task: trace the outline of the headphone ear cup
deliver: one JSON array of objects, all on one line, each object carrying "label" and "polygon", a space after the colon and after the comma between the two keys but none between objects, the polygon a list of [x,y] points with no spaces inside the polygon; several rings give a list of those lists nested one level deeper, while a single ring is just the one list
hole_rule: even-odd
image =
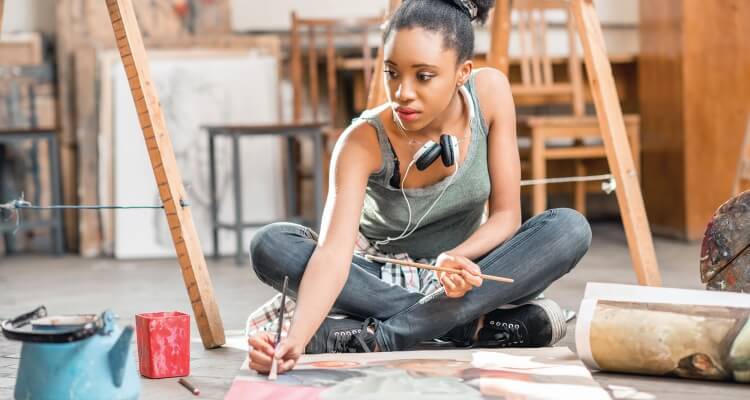
[{"label": "headphone ear cup", "polygon": [[458,154],[458,146],[457,139],[452,135],[444,134],[440,136],[441,156],[443,164],[447,167],[454,165],[456,161]]},{"label": "headphone ear cup", "polygon": [[441,145],[438,144],[430,140],[431,141],[426,142],[414,156],[416,165],[418,170],[422,171],[426,169],[441,155],[442,151]]}]

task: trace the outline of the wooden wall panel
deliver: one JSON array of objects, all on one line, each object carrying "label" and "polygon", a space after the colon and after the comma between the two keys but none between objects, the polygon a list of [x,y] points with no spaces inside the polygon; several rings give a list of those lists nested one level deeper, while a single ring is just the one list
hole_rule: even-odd
[{"label": "wooden wall panel", "polygon": [[641,52],[639,67],[639,84],[643,147],[643,186],[647,209],[654,232],[691,240],[701,239],[709,219],[718,206],[730,197],[750,103],[750,2],[743,0],[717,0],[708,2],[697,0],[640,0]]},{"label": "wooden wall panel", "polygon": [[717,0],[713,1],[685,0],[684,5],[684,52],[686,61],[684,65],[684,91],[685,163],[687,172],[686,189],[686,227],[687,237],[691,239],[702,238],[707,224],[714,211],[731,196],[748,113],[750,109],[750,0]]},{"label": "wooden wall panel", "polygon": [[657,1],[641,0],[640,5],[640,30],[641,50],[638,66],[642,147],[642,185],[647,212],[654,233],[679,236],[685,225],[685,205],[683,200],[686,196],[683,180],[685,169],[683,158],[684,148],[681,99],[682,95],[682,0],[661,0]]}]

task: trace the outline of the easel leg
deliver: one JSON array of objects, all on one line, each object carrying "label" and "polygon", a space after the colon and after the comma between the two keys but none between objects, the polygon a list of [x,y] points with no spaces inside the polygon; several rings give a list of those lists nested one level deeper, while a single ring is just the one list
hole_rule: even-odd
[{"label": "easel leg", "polygon": [[212,285],[203,253],[193,221],[190,207],[182,207],[182,200],[188,201],[154,85],[151,79],[147,56],[133,8],[132,0],[106,0],[112,27],[136,108],[138,117],[161,198],[185,284],[204,347],[209,348],[218,347],[225,343],[223,325],[215,299]]},{"label": "easel leg", "polygon": [[572,10],[583,46],[589,82],[593,95],[607,155],[609,167],[617,182],[617,198],[638,283],[652,286],[661,286],[661,279],[639,182],[625,128],[622,112],[617,95],[611,68],[607,55],[600,24],[592,0],[572,0],[571,4]]}]

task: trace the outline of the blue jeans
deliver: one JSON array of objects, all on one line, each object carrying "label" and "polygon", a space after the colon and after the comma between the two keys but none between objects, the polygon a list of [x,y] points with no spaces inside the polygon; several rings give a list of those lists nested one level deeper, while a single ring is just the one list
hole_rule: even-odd
[{"label": "blue jeans", "polygon": [[[526,221],[514,235],[484,256],[475,261],[484,274],[504,276],[515,279],[512,285],[485,280],[481,287],[474,288],[461,298],[448,298],[442,289],[428,296],[380,281],[380,265],[354,254],[346,283],[334,304],[332,312],[343,314],[362,320],[371,317],[381,321],[376,331],[376,342],[382,351],[406,350],[423,341],[441,337],[469,344],[481,316],[505,304],[519,304],[534,298],[552,283],[571,270],[588,250],[591,239],[590,227],[585,217],[572,209],[551,209]],[[273,223],[263,228],[255,234],[250,247],[252,265],[259,279],[264,283],[280,291],[285,276],[289,276],[288,295],[296,299],[297,291],[307,264],[317,244],[317,234],[309,228],[289,223]]]}]

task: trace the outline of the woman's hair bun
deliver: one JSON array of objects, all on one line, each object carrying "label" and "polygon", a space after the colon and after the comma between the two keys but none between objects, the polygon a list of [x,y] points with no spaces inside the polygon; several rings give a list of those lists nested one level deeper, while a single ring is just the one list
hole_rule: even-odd
[{"label": "woman's hair bun", "polygon": [[478,21],[482,23],[486,22],[487,17],[491,8],[494,6],[495,0],[440,0],[455,6],[465,12],[470,17],[472,21]]}]

